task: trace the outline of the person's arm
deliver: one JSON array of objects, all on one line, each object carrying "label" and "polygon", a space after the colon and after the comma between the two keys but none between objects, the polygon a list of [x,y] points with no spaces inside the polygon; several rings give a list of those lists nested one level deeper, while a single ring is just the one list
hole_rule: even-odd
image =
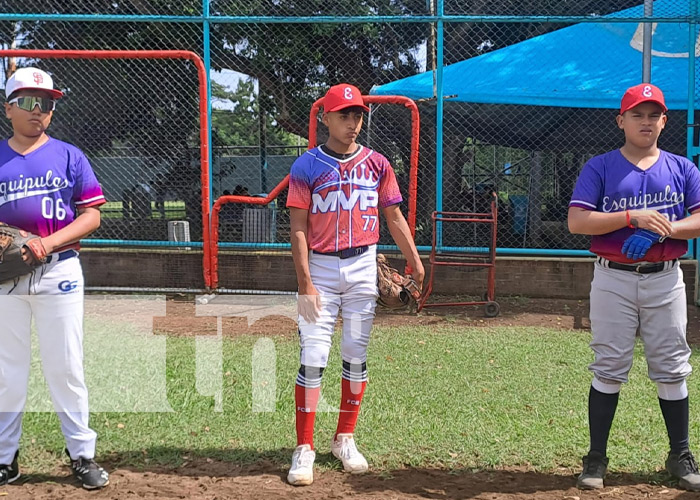
[{"label": "person's arm", "polygon": [[691,215],[683,219],[672,222],[672,232],[670,236],[671,238],[683,240],[688,240],[700,237],[700,208],[691,213]]},{"label": "person's arm", "polygon": [[78,215],[75,220],[65,227],[43,238],[42,243],[47,251],[47,253],[52,253],[54,250],[79,241],[95,231],[99,228],[101,221],[101,213],[99,207],[78,208]]},{"label": "person's arm", "polygon": [[675,239],[684,240],[688,240],[700,237],[700,173],[697,166],[688,160],[682,159],[686,179],[683,197],[684,205],[690,214],[688,217],[672,222],[673,231],[670,237]]},{"label": "person's arm", "polygon": [[292,254],[296,272],[298,285],[298,305],[299,313],[307,322],[312,323],[318,318],[321,307],[319,294],[314,285],[311,279],[309,266],[307,229],[308,227],[308,210],[290,207],[291,237]]},{"label": "person's arm", "polygon": [[[627,215],[626,211],[607,213],[584,209],[579,207],[571,206],[568,212],[568,223],[569,231],[573,234],[598,235],[607,234],[627,226]],[[648,229],[662,236],[670,236],[672,231],[672,226],[668,219],[658,212],[653,210],[629,210],[631,224],[637,228]]]},{"label": "person's arm", "polygon": [[[63,228],[45,237],[41,238],[41,242],[47,254],[53,253],[57,249],[79,241],[99,228],[101,219],[100,214],[100,209],[97,207],[88,207],[78,209],[78,215],[75,220]],[[25,249],[22,250],[23,259],[27,262],[32,259],[32,255]]]},{"label": "person's arm", "polygon": [[421,288],[426,274],[416,247],[408,225],[397,203],[383,208],[383,213],[386,220],[389,231],[397,245],[406,259],[408,264],[412,270],[411,276]]}]

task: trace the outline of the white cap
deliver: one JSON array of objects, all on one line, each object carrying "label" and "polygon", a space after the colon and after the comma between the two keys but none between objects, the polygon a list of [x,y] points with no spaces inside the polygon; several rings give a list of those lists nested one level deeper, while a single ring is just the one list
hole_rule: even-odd
[{"label": "white cap", "polygon": [[47,91],[55,100],[63,96],[63,92],[53,88],[53,81],[50,75],[44,71],[33,67],[27,67],[16,70],[6,82],[5,91],[6,98],[9,98],[15,92],[19,90],[30,89],[35,89]]}]

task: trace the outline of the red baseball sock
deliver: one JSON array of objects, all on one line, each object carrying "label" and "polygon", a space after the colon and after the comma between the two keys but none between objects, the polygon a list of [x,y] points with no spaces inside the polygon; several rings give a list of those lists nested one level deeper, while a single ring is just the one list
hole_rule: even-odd
[{"label": "red baseball sock", "polygon": [[339,417],[337,429],[334,438],[339,434],[353,433],[355,429],[359,413],[361,403],[366,386],[367,381],[359,382],[352,382],[342,377],[341,401]]},{"label": "red baseball sock", "polygon": [[315,416],[320,393],[320,387],[314,388],[306,388],[296,383],[295,389],[296,419],[297,446],[304,444],[309,444],[312,450],[314,449],[313,442]]}]

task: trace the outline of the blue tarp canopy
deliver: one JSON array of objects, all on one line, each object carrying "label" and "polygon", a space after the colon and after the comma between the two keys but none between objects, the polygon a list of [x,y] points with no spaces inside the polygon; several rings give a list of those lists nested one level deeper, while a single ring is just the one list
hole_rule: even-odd
[{"label": "blue tarp canopy", "polygon": [[[444,67],[444,94],[451,101],[474,103],[527,105],[584,108],[618,108],[624,89],[641,82],[642,54],[642,25],[635,23],[581,23],[552,32],[488,53]],[[682,23],[658,23],[653,36],[652,82],[664,91],[668,107],[674,111],[688,108],[688,64],[689,26]],[[433,98],[433,72],[429,71],[373,88],[371,93],[378,95],[402,95],[415,99]],[[657,0],[654,4],[655,11],[662,11],[669,16],[688,16],[689,3],[676,0]],[[605,16],[609,18],[643,16],[643,5]]]}]

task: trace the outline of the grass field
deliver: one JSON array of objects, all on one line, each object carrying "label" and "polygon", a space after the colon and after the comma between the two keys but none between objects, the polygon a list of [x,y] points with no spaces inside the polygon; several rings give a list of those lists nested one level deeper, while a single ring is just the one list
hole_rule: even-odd
[{"label": "grass field", "polygon": [[[185,201],[166,201],[165,206],[166,218],[171,219],[186,219]],[[107,202],[100,207],[101,213],[103,218],[114,219],[119,219],[123,218],[122,207],[122,201],[114,201],[112,202]],[[156,219],[161,218],[161,215],[156,205],[156,202],[151,202],[151,218]]]},{"label": "grass field", "polygon": [[[586,402],[590,376],[586,368],[591,359],[588,333],[534,328],[464,329],[448,325],[439,327],[393,328],[374,329],[368,363],[370,379],[355,437],[375,470],[389,470],[410,466],[469,469],[527,465],[543,472],[578,466],[587,446]],[[298,365],[298,342],[292,337],[272,337],[277,356],[277,399],[275,412],[256,413],[252,412],[252,352],[258,337],[241,337],[223,340],[223,411],[217,412],[214,398],[199,395],[195,381],[196,353],[194,338],[152,337],[154,349],[165,349],[167,401],[174,411],[157,413],[108,412],[92,414],[92,424],[99,434],[98,454],[116,464],[177,466],[192,458],[211,458],[250,464],[265,458],[286,468],[294,445],[293,386]],[[667,440],[653,384],[647,378],[641,348],[637,347],[631,383],[623,389],[609,449],[612,469],[653,476],[665,459]],[[86,356],[91,398],[99,400],[95,387],[108,385],[128,396],[123,377],[104,367],[121,366],[120,355],[141,363],[124,349],[130,345],[154,371],[159,369],[148,352],[127,337],[134,334],[128,325],[92,320],[87,321]],[[64,445],[56,416],[49,412],[31,412],[25,415],[21,465],[28,471],[41,471],[53,468]],[[317,415],[316,440],[319,468],[340,468],[326,453],[338,416],[331,411]],[[331,405],[339,400],[339,353],[336,341],[329,368],[324,374],[323,397]],[[700,423],[696,395],[700,394],[697,377],[690,377],[692,446],[699,446]],[[33,367],[33,385],[41,375],[37,365]]]}]

